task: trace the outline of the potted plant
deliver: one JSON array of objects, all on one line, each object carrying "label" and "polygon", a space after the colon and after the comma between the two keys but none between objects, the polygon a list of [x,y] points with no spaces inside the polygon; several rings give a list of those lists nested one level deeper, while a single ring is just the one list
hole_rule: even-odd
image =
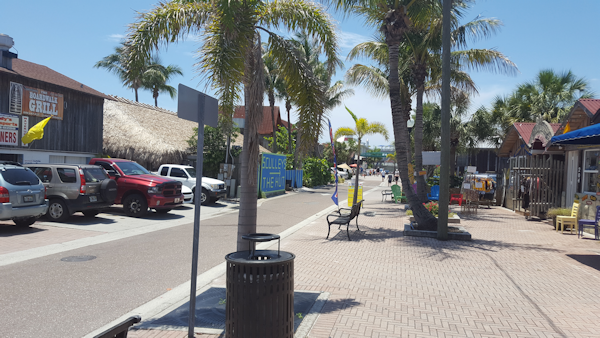
[{"label": "potted plant", "polygon": [[571,214],[571,209],[565,208],[551,208],[547,210],[546,216],[552,218],[552,223],[554,228],[556,229],[556,217],[559,216],[570,216]]}]

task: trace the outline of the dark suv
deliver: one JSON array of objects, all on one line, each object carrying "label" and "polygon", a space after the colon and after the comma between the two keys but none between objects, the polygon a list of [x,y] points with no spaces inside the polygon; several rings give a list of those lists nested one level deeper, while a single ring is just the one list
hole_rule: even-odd
[{"label": "dark suv", "polygon": [[53,221],[63,221],[70,217],[73,213],[80,211],[86,216],[93,217],[103,210],[102,209],[112,205],[117,195],[117,185],[115,181],[109,178],[106,172],[102,167],[94,165],[62,164],[29,164],[25,166],[31,169],[41,180],[44,185],[47,189],[47,196],[49,200],[49,207],[46,216]]},{"label": "dark suv", "polygon": [[46,213],[48,206],[48,201],[45,197],[45,188],[38,177],[30,170],[15,162],[0,161],[0,220],[12,220],[18,226],[31,226],[41,216]]}]

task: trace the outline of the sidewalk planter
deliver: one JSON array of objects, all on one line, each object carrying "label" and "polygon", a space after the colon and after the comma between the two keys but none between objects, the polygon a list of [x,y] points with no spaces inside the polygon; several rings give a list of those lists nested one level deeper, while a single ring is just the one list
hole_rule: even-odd
[{"label": "sidewalk planter", "polygon": [[[448,218],[448,222],[449,224],[451,223],[456,224],[460,224],[460,217],[457,215],[452,216],[454,217]],[[414,216],[411,216],[409,220],[411,221],[409,222],[415,222],[415,220]]]},{"label": "sidewalk planter", "polygon": [[250,234],[241,237],[250,241],[249,251],[239,251],[226,255],[226,323],[225,336],[229,338],[243,337],[294,338],[294,263],[295,255],[291,253],[277,250],[253,250],[255,242],[264,242],[279,239],[279,235],[265,234]]},{"label": "sidewalk planter", "polygon": [[[467,232],[465,228],[458,226],[448,226],[448,240],[456,240],[471,241],[471,233]],[[431,231],[408,229],[410,228],[405,226],[404,236],[419,237],[437,238],[437,231]]]}]

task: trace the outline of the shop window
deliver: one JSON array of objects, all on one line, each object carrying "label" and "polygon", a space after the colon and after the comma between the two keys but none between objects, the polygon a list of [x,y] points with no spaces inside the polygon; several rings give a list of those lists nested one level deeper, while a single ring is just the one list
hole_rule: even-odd
[{"label": "shop window", "polygon": [[583,173],[583,192],[594,193],[600,191],[600,179],[598,179],[598,167],[600,164],[600,150],[587,150],[584,152]]}]

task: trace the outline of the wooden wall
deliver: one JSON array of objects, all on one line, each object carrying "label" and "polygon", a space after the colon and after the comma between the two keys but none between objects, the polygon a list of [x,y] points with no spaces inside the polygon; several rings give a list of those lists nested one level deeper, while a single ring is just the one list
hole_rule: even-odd
[{"label": "wooden wall", "polygon": [[[26,148],[32,150],[46,150],[72,152],[101,153],[103,140],[103,108],[104,98],[99,97],[43,82],[3,72],[0,75],[0,113],[8,114],[9,108],[9,100],[10,82],[15,82],[26,86],[63,94],[65,105],[63,112],[63,120],[51,119],[44,129],[44,137],[29,144]],[[30,129],[44,118],[29,116],[29,125]],[[1,145],[0,148],[18,149],[23,147]],[[23,126],[21,117],[20,130]]]}]

